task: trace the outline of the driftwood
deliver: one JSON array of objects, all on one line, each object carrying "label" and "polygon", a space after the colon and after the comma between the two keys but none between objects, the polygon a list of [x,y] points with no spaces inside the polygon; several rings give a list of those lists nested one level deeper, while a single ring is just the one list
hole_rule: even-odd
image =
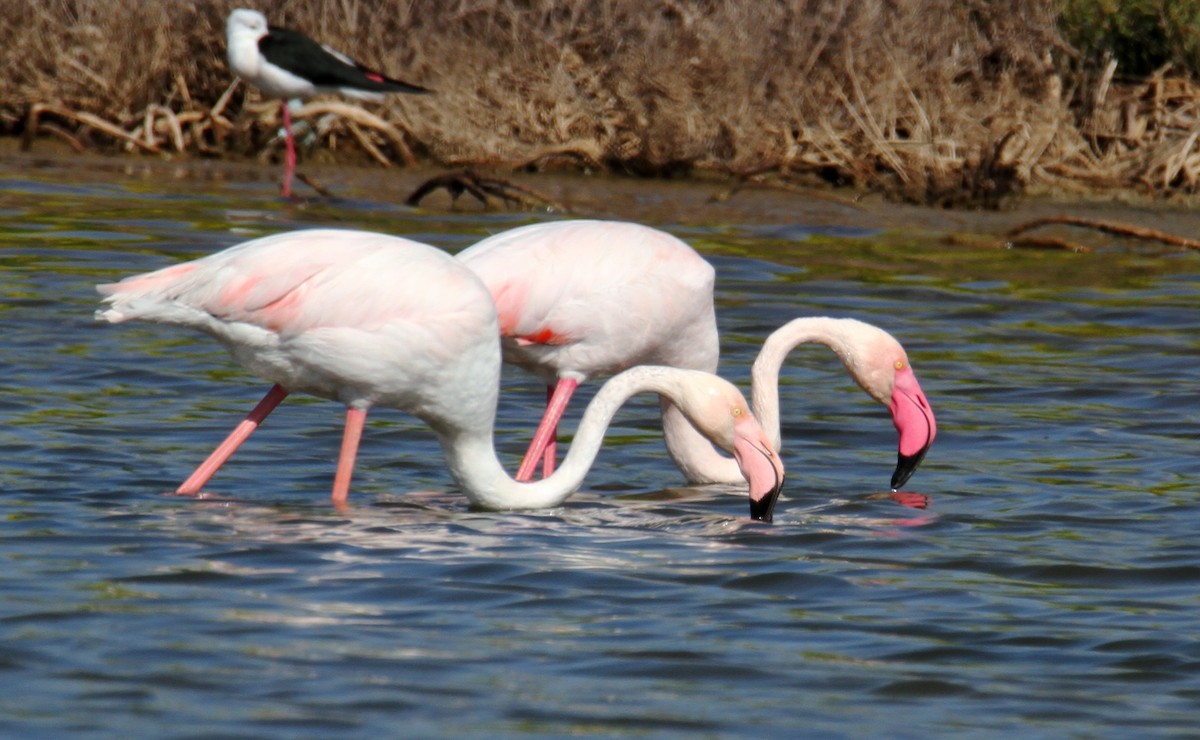
[{"label": "driftwood", "polygon": [[[1006,235],[1011,238],[1016,238],[1029,231],[1045,225],[1068,225],[1094,229],[1112,235],[1159,242],[1194,250],[1200,250],[1200,241],[1177,236],[1163,231],[1116,222],[1104,221],[1072,216],[1051,216],[1032,220],[1019,225],[1009,230]],[[1041,239],[1042,244],[1048,244],[1052,239]],[[1091,251],[1086,248],[1077,248],[1072,251]],[[1032,242],[1026,242],[1023,246],[1037,246]],[[1059,240],[1063,245],[1072,243]],[[1027,241],[1032,237],[1024,237]],[[1065,248],[1060,246],[1052,248]]]},{"label": "driftwood", "polygon": [[1093,251],[1090,247],[1057,237],[1019,236],[1006,241],[1006,246],[1013,248],[1056,250],[1084,253]]},{"label": "driftwood", "polygon": [[[358,106],[338,101],[322,100],[307,103],[292,115],[298,118],[314,117],[324,114],[332,114],[345,119],[350,123],[374,130],[384,137],[392,148],[407,166],[416,164],[416,158],[407,144],[400,129],[382,118]],[[380,152],[377,147],[369,145],[362,131],[351,126],[350,130],[371,156],[385,166],[391,166],[391,161]]]},{"label": "driftwood", "polygon": [[[33,103],[27,111],[21,145],[22,151],[29,151],[40,131],[62,138],[76,151],[84,151],[87,145],[79,130],[90,128],[111,139],[124,143],[127,150],[136,148],[148,153],[161,154],[166,149],[182,153],[191,150],[207,153],[217,152],[230,132],[238,129],[224,114],[239,83],[235,80],[224,91],[211,109],[196,106],[185,84],[179,81],[176,89],[186,109],[179,112],[165,104],[151,103],[139,113],[119,121],[108,121],[94,114],[48,103]],[[329,116],[340,120],[365,152],[382,166],[389,167],[398,159],[409,165],[415,164],[416,158],[405,140],[406,131],[361,107],[337,101],[313,101],[295,113],[298,118]],[[391,149],[391,156],[381,149],[381,144]],[[274,101],[267,107],[278,110]]]},{"label": "driftwood", "polygon": [[121,140],[151,153],[160,153],[159,147],[153,142],[148,143],[140,138],[123,130],[118,126],[90,113],[73,111],[61,106],[42,103],[36,103],[30,106],[21,146],[22,151],[29,151],[39,126],[40,119],[45,115],[50,115],[75,122],[95,129],[113,138]]},{"label": "driftwood", "polygon": [[297,171],[295,174],[296,179],[302,182],[310,187],[320,195],[327,198],[332,197],[332,192],[320,185],[308,175]]},{"label": "driftwood", "polygon": [[425,197],[436,190],[446,190],[454,203],[464,193],[470,194],[486,208],[491,208],[494,197],[505,203],[528,208],[546,207],[565,214],[570,212],[565,206],[532,189],[518,185],[505,179],[483,177],[468,168],[463,170],[434,176],[423,183],[405,200],[405,205],[418,206]]}]

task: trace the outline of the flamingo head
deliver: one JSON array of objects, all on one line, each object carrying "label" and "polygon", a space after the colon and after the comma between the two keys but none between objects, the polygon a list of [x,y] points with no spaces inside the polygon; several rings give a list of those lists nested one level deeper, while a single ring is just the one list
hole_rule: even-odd
[{"label": "flamingo head", "polygon": [[888,333],[871,325],[855,321],[857,341],[835,349],[858,384],[870,395],[888,407],[899,436],[898,461],[891,479],[891,487],[894,491],[906,483],[922,462],[936,435],[937,427],[933,411],[920,386],[902,345]]},{"label": "flamingo head", "polygon": [[735,386],[714,375],[697,371],[680,371],[694,374],[694,381],[686,388],[682,398],[674,399],[692,424],[712,442],[733,455],[749,486],[750,514],[752,519],[768,522],[772,521],[774,508],[783,487],[785,472],[781,459],[770,439],[750,410],[745,398]]},{"label": "flamingo head", "polygon": [[931,407],[923,392],[911,367],[906,359],[894,361],[895,373],[890,400],[888,404],[899,438],[898,461],[889,486],[896,491],[906,483],[922,462],[936,435],[936,421]]}]

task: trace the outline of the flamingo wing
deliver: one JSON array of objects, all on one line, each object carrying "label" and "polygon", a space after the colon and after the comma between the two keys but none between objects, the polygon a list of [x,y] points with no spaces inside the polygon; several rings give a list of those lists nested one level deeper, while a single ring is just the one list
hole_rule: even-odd
[{"label": "flamingo wing", "polygon": [[399,405],[396,397],[411,405],[415,387],[440,388],[439,369],[460,364],[459,358],[477,349],[498,354],[496,320],[489,295],[474,274],[437,249],[396,237],[344,230],[316,230],[283,234],[256,240],[211,256],[98,287],[110,305],[98,317],[114,322],[138,319],[198,328],[218,338],[247,369],[290,389],[348,401],[358,392],[371,401]]},{"label": "flamingo wing", "polygon": [[498,234],[459,254],[458,258],[480,276],[491,293],[499,316],[507,360],[522,366],[588,375],[614,373],[636,364],[709,365],[708,358],[698,361],[685,357],[690,353],[712,354],[711,363],[715,368],[716,330],[712,301],[715,270],[692,249],[668,234],[636,224],[594,221],[568,221],[537,224]]}]

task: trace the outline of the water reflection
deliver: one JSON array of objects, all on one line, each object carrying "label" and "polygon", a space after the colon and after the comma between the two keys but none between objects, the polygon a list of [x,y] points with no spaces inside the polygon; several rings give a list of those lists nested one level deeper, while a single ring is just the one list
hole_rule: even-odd
[{"label": "water reflection", "polygon": [[[656,433],[656,405],[648,400],[622,413],[583,491],[558,510],[518,513],[473,513],[453,487],[429,429],[399,412],[375,414],[366,434],[350,512],[333,512],[326,495],[341,431],[336,404],[297,399],[282,407],[211,483],[213,497],[194,501],[166,495],[263,391],[210,342],[154,326],[111,332],[93,323],[94,283],[207,253],[262,233],[317,224],[375,227],[457,249],[530,214],[422,213],[388,204],[383,187],[347,185],[345,200],[281,205],[271,182],[194,184],[130,179],[117,170],[67,172],[50,167],[0,175],[6,198],[0,218],[0,377],[0,513],[3,517],[0,613],[0,729],[15,736],[160,734],[173,725],[212,735],[323,733],[450,735],[674,734],[1109,734],[1114,727],[1155,734],[1191,733],[1200,689],[1200,645],[1192,636],[1200,596],[1194,408],[1200,407],[1200,320],[1196,258],[1110,245],[1091,255],[1007,251],[941,236],[948,224],[994,234],[1021,214],[919,214],[773,200],[692,207],[685,188],[565,181],[581,201],[672,229],[699,247],[717,264],[724,375],[744,384],[765,333],[796,314],[845,314],[883,325],[904,343],[939,417],[939,437],[903,501],[883,490],[896,454],[887,412],[856,389],[831,354],[819,347],[794,353],[781,381],[788,485],[772,526],[746,521],[744,498],[721,488],[681,486]],[[502,454],[515,465],[544,398],[536,383],[506,372],[499,433]],[[1167,211],[1163,223],[1193,229],[1195,217]]]}]

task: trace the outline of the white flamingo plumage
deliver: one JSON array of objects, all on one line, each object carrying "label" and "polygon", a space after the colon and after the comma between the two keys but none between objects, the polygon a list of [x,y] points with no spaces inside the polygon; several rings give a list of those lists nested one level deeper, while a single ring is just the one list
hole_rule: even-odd
[{"label": "white flamingo plumage", "polygon": [[[541,461],[546,471],[553,470],[555,430],[574,388],[588,378],[605,376],[637,364],[654,364],[716,372],[719,356],[719,340],[713,304],[714,268],[688,245],[665,232],[638,224],[612,221],[575,220],[531,224],[494,235],[459,253],[457,258],[478,274],[491,292],[499,313],[505,360],[539,375],[550,389],[550,402],[516,478],[528,481]],[[936,421],[900,343],[882,329],[853,319],[799,318],[778,329],[766,341],[752,372],[753,412],[780,449],[778,382],[780,368],[788,353],[799,344],[813,342],[829,345],[858,384],[875,399],[888,406],[899,435],[898,462],[890,483],[893,489],[903,485],[918,467],[936,434]],[[727,483],[738,479],[736,464],[713,449],[671,403],[663,401],[664,434],[670,455],[691,482]]]},{"label": "white flamingo plumage", "polygon": [[332,495],[335,506],[345,506],[358,445],[368,409],[377,405],[396,407],[418,416],[433,428],[445,451],[450,471],[475,506],[488,509],[542,508],[557,505],[579,487],[600,446],[604,432],[615,411],[633,394],[648,390],[670,397],[711,440],[736,456],[749,482],[752,513],[767,521],[783,482],[783,466],[737,388],[711,374],[660,367],[638,367],[611,379],[593,399],[559,474],[532,484],[512,481],[499,463],[492,443],[501,361],[498,318],[489,293],[474,274],[444,252],[410,240],[365,232],[326,229],[285,233],[246,242],[210,256],[98,287],[109,307],[96,312],[99,319],[115,323],[133,319],[197,328],[217,338],[243,367],[275,384],[260,404],[177,491],[194,495],[288,392],[299,391],[342,402],[347,406],[345,430]]}]

